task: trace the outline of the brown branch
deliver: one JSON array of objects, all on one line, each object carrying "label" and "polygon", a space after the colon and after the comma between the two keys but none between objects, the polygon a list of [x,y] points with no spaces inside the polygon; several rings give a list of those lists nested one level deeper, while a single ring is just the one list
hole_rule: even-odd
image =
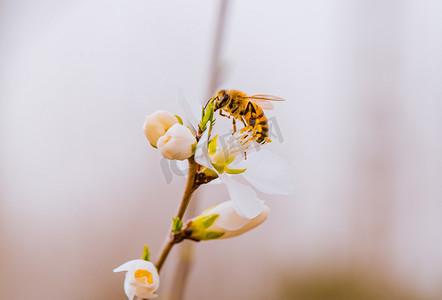
[{"label": "brown branch", "polygon": [[[189,168],[186,186],[176,217],[182,220],[184,214],[188,206],[192,196],[193,192],[200,186],[196,184],[197,167],[197,163],[195,161],[193,157],[188,159],[189,164]],[[165,261],[174,244],[181,242],[183,240],[178,240],[174,238],[173,232],[171,232],[169,237],[163,247],[157,260],[156,265],[158,272],[159,272]]]},{"label": "brown branch", "polygon": [[[219,79],[220,59],[221,51],[223,47],[226,23],[227,10],[229,2],[228,0],[221,0],[218,12],[218,16],[213,43],[212,53],[209,70],[210,77],[207,88],[206,96],[208,98],[212,96],[219,84],[220,78]],[[183,300],[187,279],[189,278],[188,273],[191,271],[193,258],[187,254],[193,251],[193,245],[191,244],[181,246],[181,258],[178,263],[173,282],[174,282],[174,288],[172,291],[171,299],[178,300]],[[193,201],[190,205],[188,212],[192,217],[197,210],[197,202]],[[213,178],[212,178],[205,182],[210,182]],[[186,256],[186,260],[182,258]]]}]

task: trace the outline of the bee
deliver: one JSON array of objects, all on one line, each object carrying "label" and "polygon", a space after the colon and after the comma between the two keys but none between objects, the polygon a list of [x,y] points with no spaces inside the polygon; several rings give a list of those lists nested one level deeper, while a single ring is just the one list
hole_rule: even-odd
[{"label": "bee", "polygon": [[[263,111],[265,109],[273,109],[273,105],[270,101],[285,101],[282,98],[268,95],[256,95],[248,96],[244,93],[236,90],[219,90],[215,96],[214,111],[219,111],[220,116],[232,117],[233,128],[234,134],[236,131],[236,120],[240,120],[244,124],[244,128],[241,131],[251,130],[252,134],[251,138],[260,144],[272,141],[268,137],[269,128],[268,121]],[[223,112],[228,113],[228,115],[223,114]]]}]

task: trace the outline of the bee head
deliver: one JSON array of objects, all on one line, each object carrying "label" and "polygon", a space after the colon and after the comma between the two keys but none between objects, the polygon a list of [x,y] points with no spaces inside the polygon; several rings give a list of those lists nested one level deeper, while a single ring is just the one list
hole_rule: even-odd
[{"label": "bee head", "polygon": [[231,99],[228,93],[224,90],[220,90],[217,94],[215,98],[215,102],[214,111],[216,111],[228,105],[229,104]]}]

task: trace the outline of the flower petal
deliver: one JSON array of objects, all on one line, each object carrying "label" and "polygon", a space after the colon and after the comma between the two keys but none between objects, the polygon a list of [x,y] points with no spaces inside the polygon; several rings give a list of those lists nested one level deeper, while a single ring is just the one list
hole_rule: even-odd
[{"label": "flower petal", "polygon": [[194,158],[195,156],[195,161],[199,164],[204,166],[216,172],[216,171],[212,165],[208,153],[208,144],[209,130],[206,130],[202,135],[198,143],[196,148]]},{"label": "flower petal", "polygon": [[264,222],[267,218],[269,214],[269,209],[265,204],[263,207],[263,211],[257,216],[256,217],[249,220],[248,221],[245,225],[240,228],[236,230],[231,231],[227,231],[220,239],[222,239],[234,237],[242,234],[251,230],[259,225]]},{"label": "flower petal", "polygon": [[129,281],[125,280],[124,283],[124,289],[125,293],[129,300],[133,300],[135,295],[136,289],[133,285],[131,285]]},{"label": "flower petal", "polygon": [[[124,285],[124,289],[127,296],[129,300],[133,300],[134,296],[137,296],[141,298],[145,298],[150,299],[158,296],[153,293],[159,288],[160,280],[158,272],[156,268],[152,262],[141,259],[136,259],[127,262],[116,268],[113,272],[127,271],[125,278]],[[152,281],[148,281],[144,282],[138,280],[139,276],[137,278],[136,274],[139,270],[144,270],[150,273]]]},{"label": "flower petal", "polygon": [[232,178],[228,175],[224,174],[219,174],[220,179],[225,183],[228,190],[235,209],[239,216],[249,219],[254,218],[262,212],[263,208],[263,204],[257,196],[255,191],[250,187],[239,182]]},{"label": "flower petal", "polygon": [[245,179],[260,191],[269,194],[289,195],[294,193],[295,188],[294,177],[291,169],[286,162],[284,162],[278,155],[266,150],[261,150],[259,151],[249,152],[247,155],[247,160],[243,162],[239,165],[247,167],[247,171],[242,174]]},{"label": "flower petal", "polygon": [[197,117],[200,113],[201,107],[199,107],[199,103],[195,101],[190,101],[189,103],[189,99],[194,99],[187,95],[183,89],[179,87],[178,90],[178,101],[180,104],[182,108],[185,115],[185,120],[186,120],[188,124],[187,124],[192,130],[195,135],[197,131],[195,127],[198,123],[198,119]]},{"label": "flower petal", "polygon": [[216,178],[211,181],[205,184],[206,185],[218,185],[224,183],[218,178]]},{"label": "flower petal", "polygon": [[193,155],[193,150],[195,146],[197,141],[190,128],[180,124],[176,123],[168,129],[166,133],[158,139],[157,143],[157,147],[161,154],[166,158],[172,160],[183,160],[188,158]]},{"label": "flower petal", "polygon": [[249,219],[239,216],[235,209],[234,210],[234,205],[232,201],[228,201],[221,203],[209,210],[206,214],[220,214],[216,221],[216,225],[221,228],[227,230],[232,231],[237,230],[246,225],[249,221]]},{"label": "flower petal", "polygon": [[138,298],[145,299],[150,299],[155,298],[159,295],[153,294],[155,293],[150,292],[144,288],[136,288],[136,292],[135,293]]},{"label": "flower petal", "polygon": [[136,268],[140,268],[140,263],[141,265],[145,265],[144,262],[147,262],[141,259],[136,259],[127,262],[114,269],[113,272],[117,272],[126,271]]},{"label": "flower petal", "polygon": [[189,166],[188,161],[184,160],[175,160],[176,170],[175,168],[176,173],[179,173],[176,175],[185,176],[189,173],[188,172]]}]

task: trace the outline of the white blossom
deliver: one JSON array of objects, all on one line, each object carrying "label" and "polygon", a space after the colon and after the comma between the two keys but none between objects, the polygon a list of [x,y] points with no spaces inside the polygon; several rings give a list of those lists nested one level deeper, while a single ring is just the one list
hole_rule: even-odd
[{"label": "white blossom", "polygon": [[267,219],[269,212],[269,208],[263,204],[263,209],[260,214],[253,218],[249,219],[240,216],[235,209],[232,201],[226,201],[210,208],[197,217],[189,221],[187,225],[187,230],[190,230],[191,238],[198,240],[223,239],[240,235],[256,227],[262,223]]},{"label": "white blossom", "polygon": [[[274,154],[267,150],[251,151],[247,152],[247,159],[237,163],[235,168],[231,167],[233,161],[231,147],[234,142],[230,139],[217,150],[225,153],[222,155],[213,155],[208,146],[208,131],[206,130],[198,143],[195,154],[195,161],[200,164],[217,172],[220,180],[226,185],[235,209],[240,216],[246,218],[251,219],[257,216],[263,211],[264,207],[261,201],[251,186],[255,187],[259,191],[269,194],[274,194],[287,195],[294,193],[294,178],[290,167],[284,161]],[[235,176],[241,176],[250,183],[250,186],[242,183],[235,179]],[[236,151],[236,156],[241,157],[241,151],[247,151],[247,148],[240,151]],[[221,157],[225,158],[222,168],[219,167]],[[217,157],[215,165],[212,159]]]},{"label": "white blossom", "polygon": [[153,147],[157,147],[157,142],[159,138],[165,134],[167,130],[175,124],[179,123],[179,119],[171,113],[166,111],[159,110],[147,116],[143,127],[145,135],[148,140]]},{"label": "white blossom", "polygon": [[169,128],[165,134],[158,139],[157,145],[158,149],[165,158],[172,160],[183,160],[188,158],[193,155],[197,142],[195,137],[189,128],[183,125],[179,124],[175,124]]},{"label": "white blossom", "polygon": [[160,281],[159,280],[159,276],[156,267],[149,261],[144,260],[140,259],[136,259],[127,262],[116,268],[112,271],[117,272],[126,271],[126,274],[124,284],[124,289],[127,296],[129,300],[133,300],[134,296],[141,298],[151,299],[158,296],[153,293],[158,289]]}]

